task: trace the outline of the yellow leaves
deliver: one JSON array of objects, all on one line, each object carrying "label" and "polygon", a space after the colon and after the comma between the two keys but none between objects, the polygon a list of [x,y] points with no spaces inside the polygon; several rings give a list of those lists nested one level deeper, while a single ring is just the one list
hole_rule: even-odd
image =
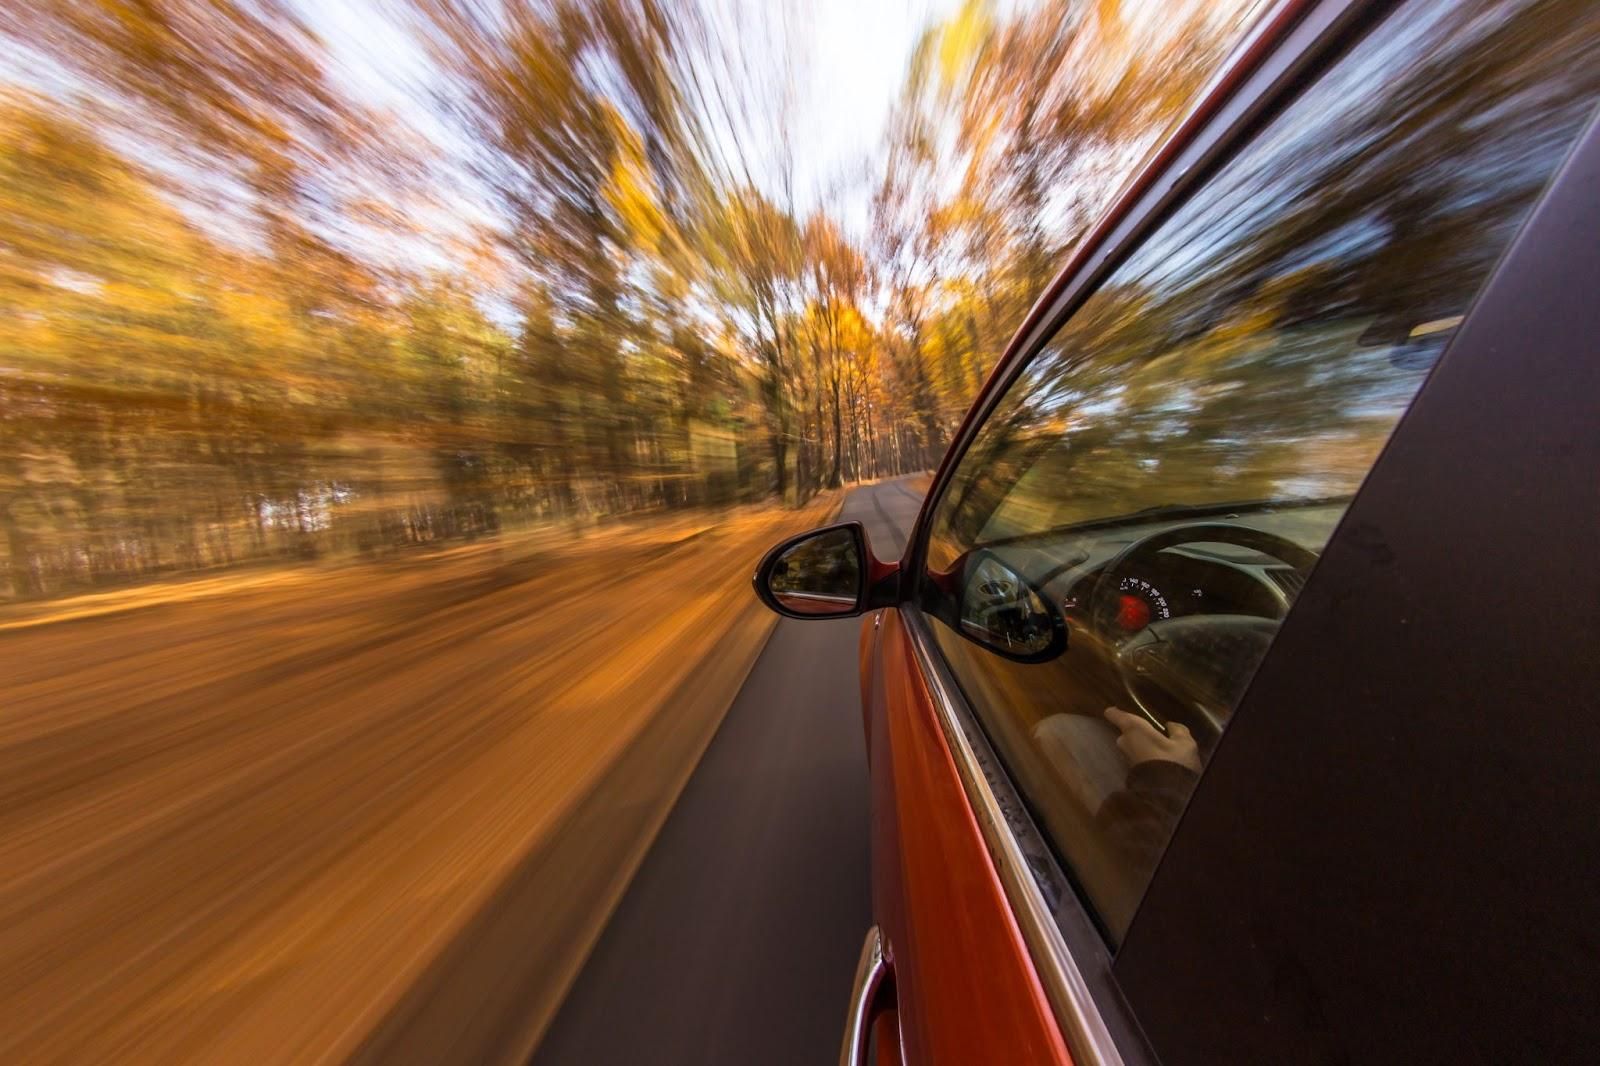
[{"label": "yellow leaves", "polygon": [[957,14],[940,29],[938,48],[939,66],[943,85],[948,89],[956,87],[964,81],[993,30],[993,19],[987,0],[967,0]]},{"label": "yellow leaves", "polygon": [[680,242],[669,218],[660,206],[659,195],[640,134],[613,106],[605,104],[605,114],[613,150],[609,172],[600,194],[614,214],[622,231],[621,238],[625,245],[650,253],[659,259],[670,256]]},{"label": "yellow leaves", "polygon": [[662,253],[667,229],[666,221],[656,202],[648,173],[638,160],[620,152],[615,159],[603,195],[617,215],[625,231],[640,245],[658,254]]},{"label": "yellow leaves", "polygon": [[1096,17],[1099,33],[1107,49],[1117,52],[1124,48],[1126,28],[1124,24],[1122,8],[1122,0],[1096,0]]},{"label": "yellow leaves", "polygon": [[875,330],[856,305],[850,304],[840,309],[836,331],[840,349],[854,359],[863,360],[870,358],[876,346]]}]

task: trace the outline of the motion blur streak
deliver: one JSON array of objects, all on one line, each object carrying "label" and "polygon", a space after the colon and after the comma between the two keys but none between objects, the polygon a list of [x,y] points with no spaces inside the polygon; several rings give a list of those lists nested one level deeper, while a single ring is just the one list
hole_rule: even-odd
[{"label": "motion blur streak", "polygon": [[[541,539],[457,550],[407,566],[287,572],[271,585],[67,624],[34,626],[7,635],[14,660],[0,689],[6,710],[0,741],[0,908],[5,936],[0,1060],[113,1061],[135,1047],[155,1061],[336,1057],[515,870],[598,787],[634,793],[643,825],[669,802],[770,627],[748,593],[746,571],[766,543],[798,523],[827,518],[827,501],[800,514],[738,513],[711,530],[680,524],[600,534],[574,547]],[[624,826],[611,841],[591,841],[563,867],[553,895],[527,901],[534,916],[566,915],[576,930],[534,928],[532,935],[578,936],[638,844]],[[663,707],[675,716],[671,738],[655,741],[656,764],[622,781],[609,772],[622,751]],[[569,945],[544,959],[552,974],[576,965]],[[507,945],[485,945],[489,973]]]},{"label": "motion blur streak", "polygon": [[[1207,77],[1251,13],[1247,3],[935,3],[906,39],[904,87],[885,104],[883,145],[842,174],[819,173],[798,134],[808,95],[808,6],[705,0],[370,0],[345,6],[281,0],[0,0],[0,958],[0,1061],[329,1061],[348,1055],[468,929],[499,931],[483,966],[454,965],[447,994],[493,990],[495,953],[538,958],[544,976],[526,1020],[454,1047],[473,1060],[519,1056],[563,991],[769,631],[744,587],[749,564],[778,534],[827,517],[844,485],[927,468],[1056,261]],[[539,923],[485,927],[487,901],[520,876],[599,789],[624,789],[638,810],[531,897]],[[620,758],[658,720],[671,742]]]}]

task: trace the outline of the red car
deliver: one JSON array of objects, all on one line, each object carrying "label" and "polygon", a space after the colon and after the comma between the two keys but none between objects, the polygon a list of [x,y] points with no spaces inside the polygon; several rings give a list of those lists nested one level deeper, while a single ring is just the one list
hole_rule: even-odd
[{"label": "red car", "polygon": [[874,907],[841,1062],[928,1063],[1589,1062],[1600,1045],[1600,311],[1600,6],[1589,0],[1406,0],[1400,3],[1288,2],[1269,13],[1200,103],[1040,298],[954,439],[900,561],[878,561],[858,523],[814,531],[776,546],[755,574],[758,594],[777,612],[800,619],[863,613],[861,683],[873,788]]}]

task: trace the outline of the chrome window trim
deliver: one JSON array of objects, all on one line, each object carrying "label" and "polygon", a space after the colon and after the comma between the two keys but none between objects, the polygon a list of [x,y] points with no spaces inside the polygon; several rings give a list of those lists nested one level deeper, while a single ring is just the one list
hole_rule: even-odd
[{"label": "chrome window trim", "polygon": [[[961,698],[941,669],[925,623],[918,612],[903,609],[902,618],[919,669],[931,698],[931,703],[974,814],[1075,1066],[1123,1066],[1125,1059],[1077,961],[1066,942],[1056,910],[1045,897],[1035,861],[1024,852],[1018,822],[1029,817],[1016,801],[1002,806],[963,719]],[[1109,958],[1102,952],[1099,961],[1109,980]]]}]

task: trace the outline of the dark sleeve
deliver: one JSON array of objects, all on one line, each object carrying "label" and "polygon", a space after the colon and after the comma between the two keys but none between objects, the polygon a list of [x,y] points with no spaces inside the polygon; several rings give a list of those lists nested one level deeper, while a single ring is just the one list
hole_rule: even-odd
[{"label": "dark sleeve", "polygon": [[1156,760],[1140,763],[1129,770],[1124,789],[1107,797],[1096,817],[1104,836],[1131,865],[1142,871],[1151,870],[1161,855],[1198,777],[1193,771],[1178,763]]}]

